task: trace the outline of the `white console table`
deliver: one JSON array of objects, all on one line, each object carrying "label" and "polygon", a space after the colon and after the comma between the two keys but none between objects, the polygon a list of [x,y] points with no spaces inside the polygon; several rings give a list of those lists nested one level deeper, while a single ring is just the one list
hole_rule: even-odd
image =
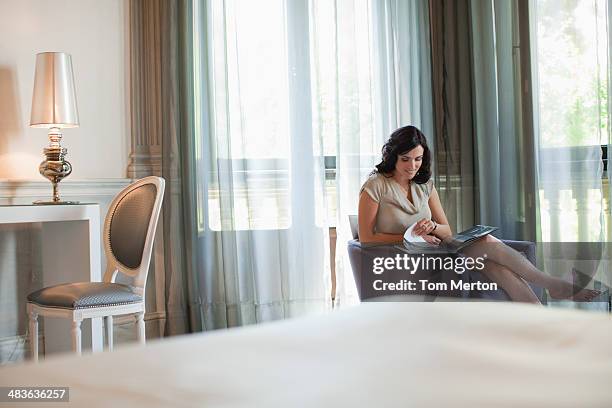
[{"label": "white console table", "polygon": [[[0,224],[31,223],[41,223],[42,237],[42,275],[43,287],[63,283],[84,281],[101,282],[100,208],[98,204],[71,204],[69,205],[0,205]],[[45,354],[71,351],[71,322],[65,319],[45,318],[44,328]],[[101,318],[92,319],[89,328],[84,321],[83,332],[83,345],[85,349],[91,343],[91,351],[102,351],[103,338]]]}]

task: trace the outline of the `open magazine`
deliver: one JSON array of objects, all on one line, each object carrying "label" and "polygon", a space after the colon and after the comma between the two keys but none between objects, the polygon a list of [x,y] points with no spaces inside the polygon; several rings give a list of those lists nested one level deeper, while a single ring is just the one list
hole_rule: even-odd
[{"label": "open magazine", "polygon": [[422,253],[456,253],[461,249],[468,246],[475,241],[493,232],[499,228],[483,225],[476,225],[449,238],[444,240],[438,245],[431,244],[427,242],[420,236],[414,236],[412,232],[416,224],[414,224],[405,231],[403,242],[406,249],[411,252]]}]

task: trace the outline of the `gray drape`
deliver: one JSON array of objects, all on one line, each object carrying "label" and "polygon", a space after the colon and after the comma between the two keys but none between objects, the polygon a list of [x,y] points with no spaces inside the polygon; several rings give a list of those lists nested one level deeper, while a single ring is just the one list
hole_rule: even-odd
[{"label": "gray drape", "polygon": [[192,159],[193,105],[191,101],[192,78],[191,59],[191,1],[131,0],[129,4],[130,23],[132,148],[133,152],[129,172],[131,176],[137,178],[152,174],[164,176],[166,182],[165,197],[155,246],[164,248],[155,252],[153,263],[156,275],[163,274],[163,279],[157,278],[148,285],[164,285],[154,288],[158,301],[163,302],[165,309],[165,335],[179,334],[191,331],[189,322],[188,285],[191,274],[193,252],[190,248],[192,232],[194,227],[193,206],[193,194],[189,181],[192,174]]},{"label": "gray drape", "polygon": [[525,118],[522,114],[521,82],[518,1],[430,0],[432,36],[432,64],[435,112],[436,154],[436,182],[453,230],[461,230],[476,223],[489,224],[500,227],[499,235],[507,239],[523,239],[528,235],[525,218],[531,218],[534,211],[528,198],[531,187],[525,181],[525,171],[533,167],[533,148],[523,131]]}]

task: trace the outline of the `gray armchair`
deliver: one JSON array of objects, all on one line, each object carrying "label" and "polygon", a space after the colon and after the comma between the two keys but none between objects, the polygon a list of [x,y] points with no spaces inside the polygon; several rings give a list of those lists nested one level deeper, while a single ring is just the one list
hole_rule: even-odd
[{"label": "gray armchair", "polygon": [[[362,244],[358,239],[357,216],[349,216],[353,238],[348,243],[348,253],[360,300],[366,300],[380,295],[371,289],[372,279],[375,279],[372,270],[375,257],[394,257],[398,254],[403,256],[406,252],[401,245],[382,245]],[[399,281],[399,279],[408,279],[416,282],[420,279],[427,279],[432,282],[449,282],[455,280],[472,283],[476,282],[491,283],[489,279],[480,272],[475,270],[465,272],[461,275],[446,271],[417,271],[410,276],[404,271],[389,270],[385,272],[386,281]],[[436,290],[430,291],[412,291],[409,293],[427,296],[440,297],[473,298],[493,300],[511,300],[503,289],[499,289],[482,291],[477,290],[445,291]],[[527,258],[532,264],[536,265],[536,246],[534,242],[523,241],[503,240],[504,243],[517,251]],[[543,288],[530,284],[537,297],[542,301],[543,297]]]}]

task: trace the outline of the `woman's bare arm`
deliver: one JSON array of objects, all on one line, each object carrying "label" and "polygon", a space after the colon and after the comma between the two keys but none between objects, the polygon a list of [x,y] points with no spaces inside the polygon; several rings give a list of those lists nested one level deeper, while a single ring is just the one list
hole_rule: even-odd
[{"label": "woman's bare arm", "polygon": [[450,227],[439,197],[437,191],[434,187],[430,195],[428,203],[432,216],[432,220],[436,222],[438,225],[435,230],[431,234],[436,236],[441,239],[447,238],[452,236],[452,231]]},{"label": "woman's bare arm", "polygon": [[376,233],[375,230],[376,217],[378,210],[379,204],[373,200],[367,192],[363,191],[360,195],[358,213],[359,239],[361,243],[395,243],[402,242],[403,238],[403,234],[396,234]]}]

